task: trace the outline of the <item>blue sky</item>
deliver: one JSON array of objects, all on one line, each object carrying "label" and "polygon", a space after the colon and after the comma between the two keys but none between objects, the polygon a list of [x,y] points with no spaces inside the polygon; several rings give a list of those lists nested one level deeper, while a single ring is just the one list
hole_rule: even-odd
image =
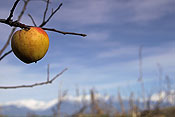
[{"label": "blue sky", "polygon": [[[47,64],[50,64],[51,77],[52,77],[63,69],[68,68],[66,72],[52,84],[33,88],[16,89],[8,90],[0,89],[0,103],[9,101],[25,99],[34,99],[48,101],[58,97],[58,90],[61,86],[61,90],[68,90],[70,94],[74,94],[76,87],[86,91],[94,87],[101,93],[103,94],[107,93],[111,95],[116,95],[119,88],[123,95],[127,95],[132,91],[139,96],[141,92],[140,84],[137,81],[139,74],[139,64],[138,57],[139,47],[143,45],[143,76],[146,88],[148,93],[152,93],[158,89],[158,69],[157,64],[160,64],[163,70],[163,76],[168,75],[173,79],[175,74],[174,70],[175,64],[174,60],[175,56],[175,4],[174,0],[102,0],[51,0],[49,11],[50,14],[52,8],[56,8],[60,2],[63,2],[63,6],[56,14],[46,26],[65,31],[85,33],[89,36],[85,37],[82,37],[70,35],[63,35],[52,32],[47,32],[50,39],[50,47],[45,57],[37,63],[30,64],[28,65],[23,63],[12,54],[10,55],[0,62],[0,86],[13,85],[29,84],[37,82],[45,81],[47,76]],[[30,13],[33,17],[38,25],[41,23],[45,6],[45,3],[40,1],[31,1],[21,22],[32,25],[30,18],[26,14]],[[6,18],[13,4],[12,0],[0,2],[0,10],[1,18]],[[12,28],[4,24],[0,24],[0,42],[2,46],[7,39],[11,29]],[[15,11],[14,20],[18,15],[23,3],[21,1]],[[10,50],[10,47],[6,50]]]}]

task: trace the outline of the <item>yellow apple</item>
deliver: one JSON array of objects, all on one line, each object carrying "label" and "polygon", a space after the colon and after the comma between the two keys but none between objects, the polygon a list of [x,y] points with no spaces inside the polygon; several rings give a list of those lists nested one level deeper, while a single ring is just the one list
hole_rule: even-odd
[{"label": "yellow apple", "polygon": [[28,30],[24,30],[26,29],[19,30],[15,32],[12,38],[11,43],[12,50],[17,57],[22,61],[25,63],[30,64],[28,63],[36,62],[44,57],[49,47],[49,39],[47,33],[42,29],[38,27],[30,27],[30,29]]}]

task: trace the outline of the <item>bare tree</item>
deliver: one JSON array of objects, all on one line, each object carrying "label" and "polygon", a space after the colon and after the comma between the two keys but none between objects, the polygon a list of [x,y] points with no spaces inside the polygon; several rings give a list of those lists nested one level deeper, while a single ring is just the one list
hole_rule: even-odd
[{"label": "bare tree", "polygon": [[[22,29],[29,29],[34,26],[37,27],[37,24],[35,23],[34,18],[30,15],[32,14],[28,14],[29,18],[32,20],[33,24],[33,26],[31,25],[27,25],[23,23],[20,22],[21,19],[26,10],[28,3],[34,1],[32,0],[21,0],[22,3],[23,1],[24,3],[23,7],[19,15],[17,20],[13,20],[13,17],[15,9],[20,1],[20,0],[16,0],[13,5],[10,11],[10,12],[9,16],[5,19],[0,19],[0,23],[6,24],[7,25],[13,27],[9,36],[6,42],[2,48],[0,50],[0,61],[1,61],[7,56],[11,53],[12,53],[12,50],[10,50],[6,52],[5,51],[9,45],[11,39],[17,27],[21,28]],[[55,32],[66,35],[68,34],[71,35],[76,35],[84,37],[87,35],[85,34],[84,34],[72,32],[63,31],[53,28],[44,27],[50,20],[55,14],[55,13],[59,11],[63,4],[61,2],[55,10],[52,9],[52,11],[48,18],[46,18],[46,16],[48,12],[48,8],[50,1],[51,0],[40,0],[46,2],[46,6],[45,10],[43,14],[43,20],[39,26],[38,24],[38,27],[42,28],[43,30]],[[67,69],[68,68],[66,68],[56,75],[53,78],[49,79],[49,66],[48,64],[47,75],[47,80],[44,82],[36,83],[28,85],[9,86],[0,86],[0,89],[9,89],[20,88],[33,87],[48,84],[52,83],[54,80],[64,73]]]}]

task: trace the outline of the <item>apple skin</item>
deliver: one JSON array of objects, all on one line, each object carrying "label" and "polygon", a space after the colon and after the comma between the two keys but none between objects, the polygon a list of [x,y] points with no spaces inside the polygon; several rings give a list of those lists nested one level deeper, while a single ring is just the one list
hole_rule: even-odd
[{"label": "apple skin", "polygon": [[30,29],[28,30],[24,30],[26,29],[19,30],[15,32],[12,38],[11,43],[12,50],[16,56],[18,58],[25,63],[30,64],[28,63],[36,62],[44,57],[49,47],[49,38],[46,32],[42,29],[38,27],[30,27]]}]

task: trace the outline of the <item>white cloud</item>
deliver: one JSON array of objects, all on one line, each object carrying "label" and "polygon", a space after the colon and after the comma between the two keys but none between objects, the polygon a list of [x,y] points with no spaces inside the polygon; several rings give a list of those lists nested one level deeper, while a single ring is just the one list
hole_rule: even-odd
[{"label": "white cloud", "polygon": [[160,93],[156,93],[151,96],[150,100],[153,101],[157,102],[158,101],[162,100],[170,103],[171,104],[175,104],[175,91],[173,90],[169,91],[171,92],[161,91]]},{"label": "white cloud", "polygon": [[25,100],[12,101],[4,103],[1,103],[0,105],[9,106],[10,105],[14,105],[18,107],[26,107],[33,110],[43,110],[47,109],[51,107],[57,103],[57,99],[52,100],[47,102],[35,100],[33,99],[23,99]]}]

